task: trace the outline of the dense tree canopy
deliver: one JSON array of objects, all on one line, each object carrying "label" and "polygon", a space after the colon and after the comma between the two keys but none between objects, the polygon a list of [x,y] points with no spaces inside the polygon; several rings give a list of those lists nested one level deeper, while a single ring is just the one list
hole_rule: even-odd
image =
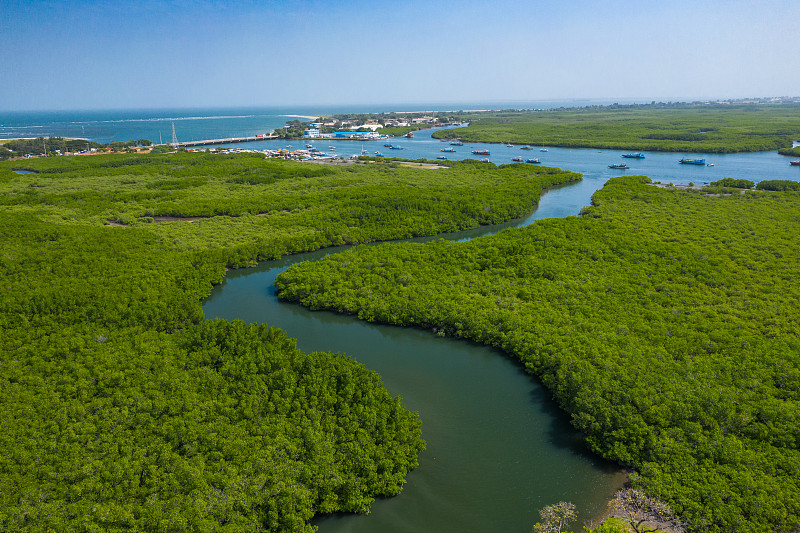
[{"label": "dense tree canopy", "polygon": [[270,326],[204,320],[199,301],[224,274],[225,268],[250,264],[258,259],[337,244],[424,235],[504,220],[530,211],[545,186],[581,177],[554,169],[502,168],[468,162],[437,170],[404,168],[390,162],[337,167],[267,160],[257,155],[214,156],[209,154],[119,155],[35,159],[24,162],[30,173],[15,174],[16,161],[0,164],[0,529],[35,531],[309,531],[313,514],[365,510],[376,496],[397,494],[423,446],[418,418],[387,392],[375,374],[344,355],[299,352],[292,340]]},{"label": "dense tree canopy", "polygon": [[498,346],[519,358],[551,391],[596,452],[635,469],[631,482],[652,496],[665,501],[698,532],[782,532],[800,529],[800,284],[800,194],[793,192],[738,191],[734,195],[653,187],[645,177],[615,178],[596,194],[583,216],[552,220],[463,243],[440,241],[422,244],[400,243],[358,248],[290,268],[277,279],[281,297],[315,308],[351,312],[366,320],[431,328],[446,334]]},{"label": "dense tree canopy", "polygon": [[793,140],[800,138],[800,104],[767,105],[763,104],[737,105],[685,105],[674,106],[618,106],[531,111],[496,111],[472,114],[464,117],[470,121],[469,127],[442,130],[434,133],[435,138],[457,138],[472,142],[496,142],[567,147],[590,147],[610,149],[686,152],[721,153],[774,150],[790,148]]}]

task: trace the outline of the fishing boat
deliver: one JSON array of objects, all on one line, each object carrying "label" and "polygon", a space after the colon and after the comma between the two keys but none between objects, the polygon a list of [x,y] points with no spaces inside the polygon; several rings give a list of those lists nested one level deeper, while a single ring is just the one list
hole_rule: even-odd
[{"label": "fishing boat", "polygon": [[520,148],[523,150],[532,150],[532,147],[528,146],[524,146]]},{"label": "fishing boat", "polygon": [[474,150],[473,149],[472,154],[477,155],[490,155],[490,151],[488,150]]},{"label": "fishing boat", "polygon": [[542,162],[537,158],[533,158],[535,159],[527,159],[526,158],[525,163],[532,164],[539,164]]},{"label": "fishing boat", "polygon": [[521,162],[524,160],[520,157],[515,157],[511,159],[513,160],[511,161],[516,162]]},{"label": "fishing boat", "polygon": [[393,146],[391,143],[386,143],[382,146],[390,148]]},{"label": "fishing boat", "polygon": [[449,143],[451,144],[449,145],[456,146],[462,146],[463,144],[463,142],[457,140]]},{"label": "fishing boat", "polygon": [[455,152],[457,151],[453,148],[445,148],[440,150],[442,152]]},{"label": "fishing boat", "polygon": [[795,166],[800,166],[800,160],[796,160],[794,161],[790,161],[790,165]]},{"label": "fishing boat", "polygon": [[682,158],[679,162],[680,164],[684,164],[699,165],[705,166],[705,159],[698,159]]},{"label": "fishing boat", "polygon": [[414,136],[413,132],[410,132],[410,131],[404,135],[406,136],[404,137],[409,138],[414,138]]},{"label": "fishing boat", "polygon": [[608,168],[613,169],[627,169],[631,168],[626,164],[622,163],[620,164],[616,164],[608,165]]},{"label": "fishing boat", "polygon": [[644,159],[645,157],[646,156],[642,153],[630,153],[626,154],[622,154],[622,158],[627,158]]},{"label": "fishing boat", "polygon": [[437,159],[440,160],[447,160],[447,157],[445,156],[437,156]]}]

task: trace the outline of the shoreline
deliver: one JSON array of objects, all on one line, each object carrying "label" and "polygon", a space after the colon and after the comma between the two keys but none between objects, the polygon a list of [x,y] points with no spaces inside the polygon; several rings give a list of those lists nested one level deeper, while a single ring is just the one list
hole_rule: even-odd
[{"label": "shoreline", "polygon": [[309,115],[302,115],[288,114],[286,115],[280,115],[283,116],[293,118],[301,118],[311,120],[315,120],[318,118],[323,117],[328,115],[317,115],[313,116]]}]

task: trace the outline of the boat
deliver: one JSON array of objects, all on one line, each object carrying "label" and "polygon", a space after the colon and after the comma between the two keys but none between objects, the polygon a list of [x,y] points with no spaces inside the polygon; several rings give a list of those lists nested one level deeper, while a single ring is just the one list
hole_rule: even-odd
[{"label": "boat", "polygon": [[524,146],[520,148],[523,150],[532,150],[532,147],[528,146]]},{"label": "boat", "polygon": [[414,136],[413,132],[410,132],[410,131],[404,135],[406,136],[404,137],[409,138],[413,138]]},{"label": "boat", "polygon": [[305,147],[308,149],[312,148],[312,144],[305,144]]},{"label": "boat", "polygon": [[645,157],[646,156],[642,153],[629,153],[627,154],[622,154],[623,159],[624,158],[629,158],[644,159]]},{"label": "boat", "polygon": [[705,166],[705,159],[697,159],[683,158],[678,162],[681,164],[701,165]]},{"label": "boat", "polygon": [[509,143],[508,144],[507,142],[506,147],[513,147],[513,145]]},{"label": "boat", "polygon": [[795,166],[800,166],[800,160],[796,160],[794,161],[790,161],[790,165]]},{"label": "boat", "polygon": [[613,169],[627,169],[631,168],[626,164],[622,163],[620,164],[616,164],[608,165],[608,168]]},{"label": "boat", "polygon": [[437,159],[440,160],[447,160],[447,157],[443,156],[437,156]]},{"label": "boat", "polygon": [[329,150],[334,150],[334,151],[336,150],[335,146],[329,146]]},{"label": "boat", "polygon": [[477,155],[490,155],[490,151],[488,150],[474,150],[473,149],[472,154]]},{"label": "boat", "polygon": [[463,144],[463,142],[457,140],[449,143],[451,144],[449,145],[456,146],[462,146]]},{"label": "boat", "polygon": [[542,162],[537,158],[533,158],[535,159],[527,159],[526,158],[525,163],[532,164],[539,164]]},{"label": "boat", "polygon": [[548,152],[548,149],[546,148],[542,148],[541,147],[540,152]]},{"label": "boat", "polygon": [[402,150],[403,148],[399,146],[391,146],[390,149],[395,150]]},{"label": "boat", "polygon": [[511,161],[516,162],[521,162],[524,160],[520,157],[515,157],[511,159],[513,160]]},{"label": "boat", "polygon": [[711,167],[715,166],[714,163],[709,163],[705,166]]},{"label": "boat", "polygon": [[480,162],[487,163],[488,163],[491,161],[487,158],[482,158],[481,160],[480,158]]},{"label": "boat", "polygon": [[377,151],[375,153],[376,158],[377,157],[383,157],[383,154],[381,152]]},{"label": "boat", "polygon": [[382,146],[390,148],[393,146],[391,143],[386,143]]},{"label": "boat", "polygon": [[445,148],[440,150],[442,152],[455,152],[457,151],[453,148]]}]

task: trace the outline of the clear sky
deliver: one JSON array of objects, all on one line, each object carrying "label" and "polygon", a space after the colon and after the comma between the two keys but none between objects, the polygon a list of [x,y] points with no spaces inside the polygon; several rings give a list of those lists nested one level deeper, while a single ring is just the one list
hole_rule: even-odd
[{"label": "clear sky", "polygon": [[583,98],[626,98],[666,100],[800,95],[800,1],[610,0],[469,0],[213,1],[30,1],[0,0],[0,110],[89,109],[160,107],[348,105],[352,104],[526,101]]}]

